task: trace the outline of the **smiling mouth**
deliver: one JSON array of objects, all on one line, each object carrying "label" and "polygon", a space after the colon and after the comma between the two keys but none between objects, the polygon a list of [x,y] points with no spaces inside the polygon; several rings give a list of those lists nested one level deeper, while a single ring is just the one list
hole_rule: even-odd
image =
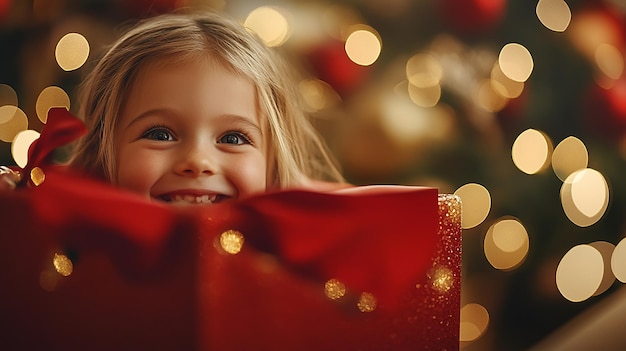
[{"label": "smiling mouth", "polygon": [[217,203],[221,201],[226,197],[224,195],[216,194],[192,195],[188,194],[182,195],[171,195],[167,194],[156,197],[156,199],[169,203],[174,204],[210,204]]}]

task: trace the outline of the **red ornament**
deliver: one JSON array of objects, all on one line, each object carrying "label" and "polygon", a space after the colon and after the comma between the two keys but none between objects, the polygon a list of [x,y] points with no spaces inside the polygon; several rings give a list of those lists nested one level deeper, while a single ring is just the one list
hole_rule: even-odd
[{"label": "red ornament", "polygon": [[507,0],[440,0],[435,3],[443,20],[447,25],[460,34],[468,34],[472,35],[484,33],[492,29],[500,23],[504,16],[507,4]]},{"label": "red ornament", "polygon": [[314,74],[320,79],[331,85],[342,97],[348,95],[364,82],[369,71],[369,66],[362,66],[357,64],[350,60],[345,50],[345,43],[337,40],[333,40],[323,44],[323,45],[312,50],[307,56],[312,68]]}]

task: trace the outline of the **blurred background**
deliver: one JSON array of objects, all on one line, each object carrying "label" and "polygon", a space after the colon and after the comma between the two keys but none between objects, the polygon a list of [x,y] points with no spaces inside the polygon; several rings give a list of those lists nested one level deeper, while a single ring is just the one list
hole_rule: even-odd
[{"label": "blurred background", "polygon": [[[292,0],[274,1],[252,0],[0,0],[0,165],[24,165],[28,144],[38,137],[50,106],[65,106],[75,113],[78,102],[74,100],[77,86],[95,60],[126,26],[146,17],[184,7],[217,10],[237,19],[287,56],[306,74],[298,86],[304,104],[335,154],[348,181],[357,184],[398,184],[436,186],[443,193],[455,193],[463,199],[463,274],[460,347],[465,350],[525,350],[572,337],[562,329],[574,322],[592,324],[621,304],[626,274],[625,210],[626,204],[626,89],[626,0]],[[608,336],[596,333],[593,337],[600,339]]]}]

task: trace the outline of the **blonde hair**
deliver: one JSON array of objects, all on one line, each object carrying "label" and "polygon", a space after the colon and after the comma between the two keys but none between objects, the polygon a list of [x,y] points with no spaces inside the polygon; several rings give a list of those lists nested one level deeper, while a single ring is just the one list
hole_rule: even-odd
[{"label": "blonde hair", "polygon": [[216,59],[228,69],[251,80],[256,88],[259,111],[266,119],[269,127],[269,151],[274,153],[268,159],[268,168],[271,172],[270,185],[282,188],[307,184],[309,179],[339,181],[343,180],[322,140],[300,107],[292,72],[281,57],[274,50],[267,47],[237,22],[215,13],[192,13],[188,14],[168,14],[144,20],[118,39],[98,62],[81,86],[79,117],[83,118],[89,132],[87,136],[77,142],[70,164],[90,174],[113,182],[116,175],[114,135],[118,117],[138,73],[146,64],[162,60],[184,60],[205,57]]}]

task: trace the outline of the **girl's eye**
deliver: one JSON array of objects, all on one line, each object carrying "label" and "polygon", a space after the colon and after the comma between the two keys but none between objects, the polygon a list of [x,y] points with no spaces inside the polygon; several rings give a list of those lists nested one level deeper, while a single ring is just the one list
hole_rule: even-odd
[{"label": "girl's eye", "polygon": [[222,136],[218,141],[218,143],[231,144],[238,145],[249,144],[251,143],[249,139],[244,135],[242,133],[236,132],[231,132]]},{"label": "girl's eye", "polygon": [[175,140],[173,135],[168,129],[160,127],[156,128],[152,128],[145,132],[142,136],[142,138],[153,140],[162,141],[173,141]]}]

